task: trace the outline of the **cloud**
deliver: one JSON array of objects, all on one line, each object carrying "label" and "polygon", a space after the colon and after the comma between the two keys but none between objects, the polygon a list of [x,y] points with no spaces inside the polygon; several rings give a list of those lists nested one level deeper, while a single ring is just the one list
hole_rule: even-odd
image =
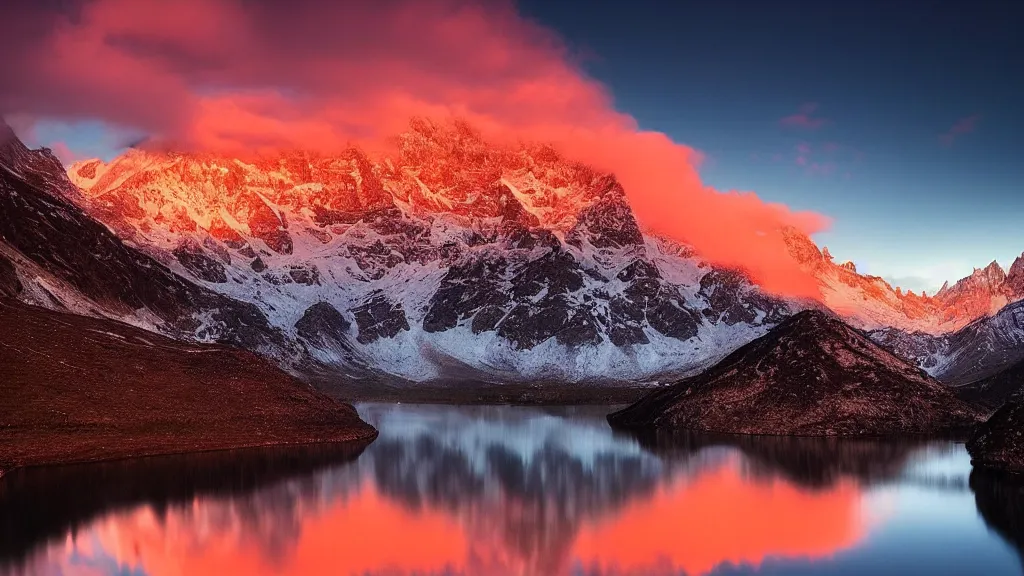
[{"label": "cloud", "polygon": [[[577,59],[555,33],[519,15],[511,1],[421,0],[252,2],[244,0],[85,0],[73,2],[4,3],[0,17],[0,111],[59,121],[101,120],[118,130],[140,131],[181,148],[241,153],[259,148],[293,147],[331,151],[356,143],[371,149],[385,149],[389,138],[407,128],[410,117],[463,118],[494,142],[547,141],[568,156],[617,174],[642,225],[656,233],[689,242],[708,259],[721,265],[745,268],[768,290],[787,294],[816,295],[816,285],[789,256],[780,229],[791,225],[811,235],[827,226],[827,219],[815,213],[796,212],[747,192],[719,192],[703,184],[697,171],[700,153],[657,132],[640,130],[632,117],[616,110],[608,90],[580,70]],[[815,126],[814,106],[801,112]]]},{"label": "cloud", "polygon": [[981,117],[977,113],[958,120],[944,133],[939,136],[940,143],[947,147],[952,146],[956,139],[963,135],[974,132]]},{"label": "cloud", "polygon": [[[814,148],[807,142],[799,142],[796,148],[796,159],[794,160],[800,168],[803,168],[805,174],[812,176],[827,176],[836,173],[837,163],[832,160],[822,162],[810,159],[814,152]],[[830,142],[820,148],[830,155],[839,150],[839,147],[828,146]]]},{"label": "cloud", "polygon": [[827,161],[819,163],[817,162],[812,163],[807,166],[807,173],[811,175],[829,176],[836,172],[837,167],[836,163]]},{"label": "cloud", "polygon": [[815,115],[819,107],[818,103],[811,102],[802,104],[797,112],[783,118],[779,121],[780,125],[784,127],[808,130],[816,130],[821,128],[828,124],[829,120]]},{"label": "cloud", "polygon": [[[858,162],[862,156],[858,151],[834,142],[826,142],[820,145],[813,145],[807,142],[799,142],[794,149],[793,162],[808,176],[831,176],[837,173],[841,167],[848,165],[851,161]],[[848,170],[843,172],[844,178],[851,178]]]}]

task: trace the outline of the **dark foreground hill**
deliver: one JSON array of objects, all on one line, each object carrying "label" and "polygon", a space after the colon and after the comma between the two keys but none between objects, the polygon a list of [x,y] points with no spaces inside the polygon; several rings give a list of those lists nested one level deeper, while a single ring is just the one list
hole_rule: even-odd
[{"label": "dark foreground hill", "polygon": [[222,346],[185,344],[116,322],[61,313],[0,299],[0,439],[0,472],[11,467],[243,447],[331,442],[370,443],[377,431],[360,419],[353,407],[314,391],[252,353]]},{"label": "dark foreground hill", "polygon": [[966,446],[972,458],[972,464],[977,467],[1016,473],[1024,473],[1024,397],[1017,395],[1008,401],[983,424],[976,431]]},{"label": "dark foreground hill", "polygon": [[882,349],[863,334],[828,314],[818,311],[806,311],[793,316],[762,337],[738,349],[707,371],[647,396],[631,406],[608,417],[611,424],[621,429],[672,429],[747,434],[817,436],[879,436],[913,434],[965,433],[981,419],[978,410],[954,397],[951,391],[907,362]]}]

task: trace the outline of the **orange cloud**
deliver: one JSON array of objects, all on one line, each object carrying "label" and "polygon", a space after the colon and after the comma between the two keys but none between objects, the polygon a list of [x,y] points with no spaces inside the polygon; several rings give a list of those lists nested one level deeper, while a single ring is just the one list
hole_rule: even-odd
[{"label": "orange cloud", "polygon": [[606,88],[583,73],[555,33],[520,16],[511,2],[475,2],[467,0],[382,0],[378,2],[246,2],[242,0],[85,0],[70,13],[23,6],[1,8],[0,45],[7,56],[0,64],[0,110],[62,120],[97,118],[115,126],[139,129],[178,147],[227,152],[266,148],[295,147],[332,151],[354,143],[378,149],[414,116],[463,118],[496,142],[540,141],[553,143],[565,155],[617,174],[643,226],[655,233],[688,242],[712,262],[743,268],[770,291],[805,296],[817,296],[817,284],[789,257],[779,228],[792,225],[811,235],[828,225],[824,217],[765,202],[750,192],[720,192],[703,185],[696,168],[700,153],[660,133],[640,130],[633,118],[616,110]]}]

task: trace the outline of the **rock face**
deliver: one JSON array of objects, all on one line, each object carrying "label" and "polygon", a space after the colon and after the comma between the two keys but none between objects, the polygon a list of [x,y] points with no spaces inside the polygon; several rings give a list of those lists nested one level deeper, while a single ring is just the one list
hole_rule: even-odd
[{"label": "rock face", "polygon": [[926,434],[967,431],[981,419],[977,410],[954,397],[949,390],[910,364],[885,351],[862,334],[828,313],[811,310],[796,314],[760,338],[738,349],[709,370],[653,393],[629,407],[608,417],[613,426],[630,429],[672,429],[745,434],[828,436]]},{"label": "rock face", "polygon": [[972,464],[978,467],[1024,474],[1024,397],[1017,396],[1007,402],[988,419],[985,423],[978,427],[975,433],[968,442],[966,447],[972,458]]},{"label": "rock face", "polygon": [[324,344],[343,341],[350,328],[350,323],[338,310],[328,303],[320,302],[308,308],[295,326],[299,336],[313,343]]},{"label": "rock face", "polygon": [[81,461],[239,447],[328,442],[354,442],[366,444],[375,437],[377,431],[360,420],[353,407],[316,392],[253,353],[223,346],[186,344],[113,321],[55,312],[5,299],[0,306],[0,416],[0,467]]}]

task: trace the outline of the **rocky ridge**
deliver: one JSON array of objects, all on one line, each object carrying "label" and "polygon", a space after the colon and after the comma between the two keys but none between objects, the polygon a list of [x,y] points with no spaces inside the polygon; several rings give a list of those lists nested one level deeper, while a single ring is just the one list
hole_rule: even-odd
[{"label": "rocky ridge", "polygon": [[820,249],[805,235],[791,229],[786,237],[790,252],[802,267],[818,279],[824,304],[857,328],[869,330],[893,329],[905,334],[920,333],[934,338],[962,329],[976,320],[994,315],[1007,305],[1024,299],[1024,253],[1014,261],[1008,275],[996,261],[949,286],[948,282],[932,296],[894,288],[881,277],[859,274],[852,262],[836,264],[827,248]]}]

